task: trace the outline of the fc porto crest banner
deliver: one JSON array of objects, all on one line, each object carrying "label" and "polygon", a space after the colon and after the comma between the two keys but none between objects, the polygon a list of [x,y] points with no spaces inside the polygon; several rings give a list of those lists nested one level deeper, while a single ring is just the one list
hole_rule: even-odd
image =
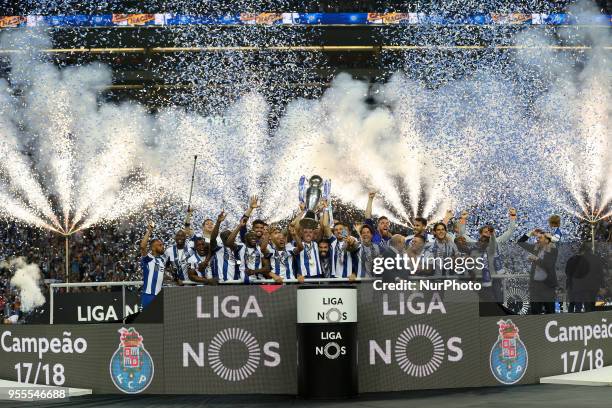
[{"label": "fc porto crest banner", "polygon": [[501,319],[497,322],[498,328],[498,340],[494,344],[491,349],[489,360],[492,375],[502,384],[510,385],[516,383],[522,379],[528,367],[528,353],[524,344],[520,339],[518,326],[509,319]]},{"label": "fc porto crest banner", "polygon": [[155,325],[82,324],[78,325],[5,325],[0,330],[0,357],[4,363],[0,367],[0,378],[15,381],[57,386],[90,389],[95,393],[121,393],[130,394],[149,393],[162,394],[166,390],[164,378],[162,341],[163,325]]},{"label": "fc porto crest banner", "polygon": [[594,312],[577,314],[557,314],[533,316],[480,317],[480,338],[482,350],[480,358],[481,370],[481,386],[538,383],[540,378],[550,376],[576,372],[599,368],[612,364],[612,312]]},{"label": "fc porto crest banner", "polygon": [[116,387],[123,392],[133,394],[140,393],[148,388],[152,382],[155,373],[153,359],[144,346],[144,337],[133,327],[126,328],[122,326],[118,331],[120,334],[120,341],[119,346],[111,358],[110,367],[110,375],[113,382]]}]

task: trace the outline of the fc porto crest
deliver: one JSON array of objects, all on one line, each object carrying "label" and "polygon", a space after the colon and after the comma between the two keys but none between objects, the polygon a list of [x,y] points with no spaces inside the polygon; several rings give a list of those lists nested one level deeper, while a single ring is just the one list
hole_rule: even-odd
[{"label": "fc porto crest", "polygon": [[526,347],[519,337],[519,329],[510,319],[506,320],[497,321],[498,327],[498,339],[491,349],[490,356],[490,366],[492,374],[500,383],[509,385],[516,383],[521,380],[527,370],[528,360],[528,355]]},{"label": "fc porto crest", "polygon": [[117,331],[120,333],[120,343],[118,348],[113,355],[110,362],[110,375],[115,386],[120,390],[126,393],[133,394],[139,393],[145,390],[151,384],[154,374],[154,366],[153,361],[149,353],[144,347],[143,338],[135,329],[130,327],[129,329],[123,328]]}]

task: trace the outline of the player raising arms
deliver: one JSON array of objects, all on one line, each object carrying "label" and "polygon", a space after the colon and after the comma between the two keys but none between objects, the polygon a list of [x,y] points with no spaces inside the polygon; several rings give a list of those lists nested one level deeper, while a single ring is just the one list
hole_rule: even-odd
[{"label": "player raising arms", "polygon": [[[277,283],[282,283],[282,278],[270,270],[270,260],[264,256],[260,247],[257,243],[258,239],[257,233],[250,231],[245,235],[245,244],[240,250],[240,255],[244,272],[249,276],[249,280],[254,281],[265,279],[272,279]],[[263,234],[260,242],[262,246],[267,247],[269,238],[267,234]]]},{"label": "player raising arms", "polygon": [[160,239],[156,238],[150,240],[154,227],[154,223],[150,222],[147,227],[146,232],[140,243],[141,260],[140,263],[143,274],[143,283],[141,297],[141,309],[145,309],[155,298],[157,294],[161,291],[165,272],[166,258],[164,254],[164,244]]},{"label": "player raising arms", "polygon": [[188,260],[189,267],[188,274],[189,281],[198,283],[209,284],[216,284],[217,280],[213,275],[211,266],[210,268],[211,255],[209,251],[209,246],[203,237],[196,237],[194,241],[195,250]]},{"label": "player raising arms", "polygon": [[[319,231],[309,228],[304,228],[299,225],[299,223],[305,213],[305,207],[303,203],[300,203],[299,211],[291,224],[290,228],[294,228],[297,233],[301,238],[303,249],[298,253],[297,260],[297,267],[296,272],[304,278],[318,278],[323,277],[323,272],[321,264],[318,242],[314,235],[319,235]],[[324,204],[322,200],[318,206],[317,210],[320,211],[323,207]]]},{"label": "player raising arms", "polygon": [[[246,222],[251,216],[254,210],[260,207],[260,204],[258,196],[254,195],[249,198],[249,205],[242,217],[246,220],[244,225],[240,230],[240,239],[242,243],[246,242],[247,226]],[[257,239],[257,244],[259,244],[265,228],[267,226],[265,222],[259,219],[257,219],[252,222],[252,231],[255,232]]]},{"label": "player raising arms", "polygon": [[202,283],[215,284],[218,282],[219,278],[213,256],[216,245],[214,244],[217,240],[220,224],[225,218],[225,213],[221,211],[214,226],[208,241],[202,237],[196,237],[195,240],[196,250],[189,261],[190,267],[190,278],[199,278],[194,280],[194,281]]},{"label": "player raising arms", "polygon": [[289,232],[294,228],[289,229],[288,233],[294,240],[294,242],[287,243],[287,237],[283,232],[279,226],[272,226],[270,238],[264,233],[262,240],[264,244],[270,239],[271,243],[267,245],[262,245],[261,250],[264,256],[269,259],[271,271],[282,279],[296,279],[303,284],[304,278],[296,267],[296,259],[299,253],[303,250],[303,246],[301,240],[297,234]]},{"label": "player raising arms", "polygon": [[368,195],[368,200],[365,212],[365,225],[369,225],[373,232],[371,242],[379,246],[379,252],[382,252],[388,245],[388,243],[392,236],[390,229],[390,222],[388,218],[384,216],[379,217],[375,227],[372,215],[372,209],[373,201],[376,196],[376,192],[370,192]]},{"label": "player raising arms", "polygon": [[355,273],[358,271],[358,257],[356,252],[359,248],[359,242],[353,237],[349,235],[349,230],[347,226],[340,222],[336,222],[334,226],[333,232],[329,225],[329,212],[324,208],[321,220],[321,227],[323,231],[324,238],[328,240],[330,249],[331,271],[332,277],[341,278],[348,278],[353,281],[356,277]]},{"label": "player raising arms", "polygon": [[[237,226],[232,230],[225,230],[220,233],[220,240],[217,240],[217,245],[212,246],[213,262],[213,267],[221,281],[239,281],[248,283],[248,276],[243,270],[240,252],[244,245],[235,243],[236,238],[240,230],[245,227],[248,219],[247,217],[242,217]],[[224,212],[222,221],[226,218]],[[213,235],[217,235],[213,230]]]}]

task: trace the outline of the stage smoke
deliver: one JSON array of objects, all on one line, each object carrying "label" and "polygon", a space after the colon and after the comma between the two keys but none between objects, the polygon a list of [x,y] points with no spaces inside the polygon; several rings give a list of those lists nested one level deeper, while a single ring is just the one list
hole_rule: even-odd
[{"label": "stage smoke", "polygon": [[28,264],[24,258],[20,257],[10,261],[0,263],[0,267],[8,268],[16,270],[10,281],[10,285],[18,289],[21,303],[21,311],[28,312],[35,308],[45,304],[45,298],[42,293],[39,285],[41,277],[41,273],[37,264]]}]

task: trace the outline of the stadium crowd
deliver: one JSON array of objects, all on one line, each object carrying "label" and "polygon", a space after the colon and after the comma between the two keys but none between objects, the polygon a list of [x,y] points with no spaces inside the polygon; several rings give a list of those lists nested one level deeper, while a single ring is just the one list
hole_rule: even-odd
[{"label": "stadium crowd", "polygon": [[[164,285],[269,282],[291,281],[300,283],[313,278],[344,278],[351,280],[377,276],[373,270],[376,258],[386,258],[405,255],[414,260],[429,258],[484,258],[483,265],[464,274],[440,264],[428,265],[424,263],[410,271],[391,270],[384,273],[382,279],[393,280],[413,276],[458,277],[479,281],[483,288],[480,295],[493,302],[499,299],[493,276],[504,273],[509,269],[514,273],[530,271],[529,288],[533,298],[546,298],[551,302],[531,302],[532,312],[553,312],[555,291],[560,285],[556,277],[561,274],[568,296],[577,301],[570,302],[570,311],[590,310],[595,297],[607,293],[607,284],[603,275],[609,256],[605,255],[600,266],[594,266],[589,280],[597,283],[588,285],[581,284],[586,264],[598,263],[601,257],[589,257],[587,245],[578,250],[579,260],[558,259],[563,237],[560,217],[551,215],[548,226],[521,235],[515,234],[517,213],[513,208],[509,211],[506,231],[498,231],[491,225],[470,225],[470,214],[464,210],[456,220],[449,211],[442,220],[414,219],[410,228],[394,225],[384,215],[375,220],[372,216],[372,204],[376,194],[371,193],[364,213],[336,210],[332,215],[327,202],[321,201],[317,210],[317,219],[305,224],[301,222],[306,212],[302,203],[292,221],[269,225],[263,220],[251,220],[251,215],[259,205],[257,197],[251,197],[246,210],[236,225],[226,225],[224,212],[205,220],[201,226],[191,226],[191,210],[173,238],[164,242],[155,236],[159,233],[151,223],[148,227],[144,237],[127,221],[111,227],[96,227],[77,232],[70,240],[69,282],[143,281],[142,302],[145,307]],[[0,229],[0,262],[20,257],[39,266],[46,294],[50,283],[66,281],[64,259],[64,238],[53,233],[7,222]],[[0,263],[0,312],[7,324],[17,321],[21,315],[18,291],[9,284],[11,271],[5,263]],[[601,223],[597,240],[612,242],[612,225],[609,220]],[[109,291],[109,287],[70,289],[74,292]],[[512,248],[504,243],[518,237]],[[529,253],[518,252],[518,245]],[[475,228],[474,238],[468,233]]]}]

